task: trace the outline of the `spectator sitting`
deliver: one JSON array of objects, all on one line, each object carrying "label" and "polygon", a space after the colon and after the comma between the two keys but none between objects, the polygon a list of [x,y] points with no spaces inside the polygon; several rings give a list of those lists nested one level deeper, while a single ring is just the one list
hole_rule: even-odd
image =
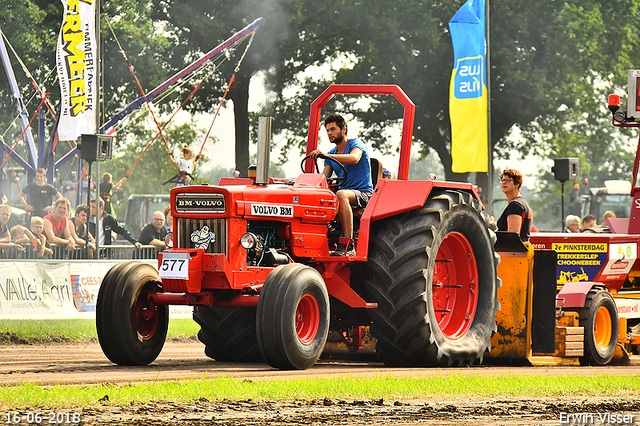
[{"label": "spectator sitting", "polygon": [[159,248],[162,250],[167,247],[164,241],[164,239],[167,233],[163,226],[165,221],[165,215],[160,211],[153,212],[152,222],[144,227],[139,238],[140,243],[144,245],[151,245]]},{"label": "spectator sitting", "polygon": [[11,216],[11,207],[6,204],[0,204],[0,249],[6,249],[15,247],[16,250],[20,251],[24,251],[24,247],[19,245],[15,245],[11,240],[11,234],[8,228],[8,223]]},{"label": "spectator sitting", "polygon": [[611,232],[607,223],[606,224],[606,219],[609,218],[617,218],[616,214],[613,211],[609,210],[603,214],[603,218],[601,223],[598,227],[598,230],[602,232],[609,233]]},{"label": "spectator sitting", "polygon": [[[54,196],[58,199],[62,198],[60,192],[51,185],[46,183],[46,169],[42,168],[36,169],[36,183],[33,182],[27,185],[18,193],[18,197],[23,204],[25,210],[33,216],[43,217],[52,211],[51,202],[51,197]],[[30,195],[31,205],[27,203],[24,197],[24,193]]]},{"label": "spectator sitting", "polygon": [[582,219],[581,232],[585,232],[590,233],[598,232],[596,224],[596,220],[594,215],[588,214]]},{"label": "spectator sitting", "polygon": [[53,251],[48,245],[46,237],[44,233],[44,222],[42,218],[38,216],[32,216],[31,218],[30,229],[36,237],[38,236],[42,250],[38,252],[38,257],[41,258],[45,256],[45,255],[49,256],[53,255]]},{"label": "spectator sitting", "polygon": [[603,215],[603,219],[601,223],[603,227],[604,226],[605,226],[606,219],[609,218],[617,218],[616,214],[612,211],[608,210]]},{"label": "spectator sitting", "polygon": [[580,231],[580,219],[578,216],[574,215],[568,215],[565,220],[565,227],[563,232],[568,233],[579,233]]},{"label": "spectator sitting", "polygon": [[[66,251],[74,251],[77,240],[74,238],[75,232],[75,228],[72,235],[69,221],[67,218],[69,207],[69,201],[65,198],[59,198],[54,205],[54,212],[44,217],[44,234],[51,243],[66,246]],[[87,243],[81,240],[83,244]]]},{"label": "spectator sitting", "polygon": [[[31,243],[33,246],[32,251],[37,252],[39,258],[40,253],[43,252],[44,247],[40,244],[40,239],[35,237],[33,233],[27,228],[21,225],[17,225],[12,227],[10,231],[12,237],[12,241],[16,244],[26,244]],[[25,250],[26,250],[30,247],[27,246]]]},{"label": "spectator sitting", "polygon": [[[90,200],[90,211],[92,215],[89,221],[89,232],[96,237],[100,247],[111,245],[112,239],[112,231],[113,231],[122,236],[138,248],[142,248],[142,244],[136,240],[134,236],[124,228],[120,226],[116,219],[111,215],[104,212],[105,201],[100,198],[99,201],[99,232],[96,234],[96,220],[95,213],[96,209],[95,200]],[[104,237],[108,235],[108,239]]]}]

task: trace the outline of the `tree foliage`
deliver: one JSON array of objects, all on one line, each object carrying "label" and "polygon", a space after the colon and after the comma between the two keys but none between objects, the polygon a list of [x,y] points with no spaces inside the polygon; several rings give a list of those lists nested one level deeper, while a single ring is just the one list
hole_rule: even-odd
[{"label": "tree foliage", "polygon": [[[250,117],[248,113],[248,83],[257,72],[264,73],[268,100],[261,113],[275,116],[273,129],[286,141],[282,161],[291,149],[300,151],[306,139],[310,103],[330,83],[373,83],[398,84],[417,104],[414,137],[421,157],[437,154],[444,167],[446,179],[464,180],[468,176],[451,173],[448,97],[453,56],[448,21],[465,0],[442,1],[400,0],[393,2],[328,0],[322,3],[305,0],[243,0],[209,3],[198,0],[148,0],[140,2],[125,0],[105,3],[105,14],[144,89],[152,88],[186,64],[256,18],[264,16],[265,24],[260,28],[238,72],[234,71],[245,46],[240,46],[198,92],[188,107],[191,112],[215,110],[232,74],[236,76],[228,97],[233,103],[236,134],[236,168],[244,172],[249,163]],[[640,0],[559,0],[540,2],[509,0],[490,3],[490,69],[492,141],[496,157],[503,158],[514,152],[548,158],[569,156],[581,158],[581,171],[595,182],[614,177],[628,177],[630,168],[629,133],[616,132],[610,125],[607,110],[602,107],[607,91],[620,91],[626,84],[626,70],[637,65]],[[0,26],[11,39],[36,78],[44,78],[53,67],[54,48],[62,9],[57,2],[0,0],[3,11]],[[363,124],[362,138],[369,144],[387,153],[398,149],[389,132],[402,116],[400,105],[384,96],[364,102],[339,96],[327,108],[340,111]],[[103,19],[105,71],[105,118],[139,96],[138,88],[108,26]],[[560,190],[547,171],[542,171],[538,193],[542,194],[539,213]],[[0,78],[0,110],[8,113],[10,101],[5,81]],[[188,86],[177,92],[165,108],[166,113],[186,97],[192,87]],[[509,137],[516,127],[521,131],[522,138]],[[22,87],[27,92],[28,81],[21,80]]]}]

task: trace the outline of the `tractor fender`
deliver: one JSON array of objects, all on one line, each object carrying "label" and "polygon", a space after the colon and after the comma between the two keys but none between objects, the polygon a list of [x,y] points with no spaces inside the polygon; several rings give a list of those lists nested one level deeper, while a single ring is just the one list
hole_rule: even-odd
[{"label": "tractor fender", "polygon": [[580,308],[584,307],[586,298],[587,295],[592,288],[597,287],[605,288],[604,284],[597,282],[569,282],[564,284],[562,288],[556,296],[556,308]]},{"label": "tractor fender", "polygon": [[434,188],[445,188],[472,193],[474,198],[478,198],[475,188],[470,183],[464,183],[433,181],[406,181],[402,180],[380,179],[376,186],[369,205],[372,206],[371,211],[371,221],[375,221],[403,213],[420,208],[424,205],[429,195]]}]

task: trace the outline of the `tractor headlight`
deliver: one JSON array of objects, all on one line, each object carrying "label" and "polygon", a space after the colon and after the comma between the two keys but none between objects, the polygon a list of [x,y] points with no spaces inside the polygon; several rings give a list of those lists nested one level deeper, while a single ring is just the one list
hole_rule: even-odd
[{"label": "tractor headlight", "polygon": [[164,241],[166,245],[169,249],[173,248],[173,232],[170,232],[165,236]]},{"label": "tractor headlight", "polygon": [[257,237],[252,233],[248,232],[241,236],[240,242],[241,246],[247,250],[249,250],[256,247],[257,243]]}]

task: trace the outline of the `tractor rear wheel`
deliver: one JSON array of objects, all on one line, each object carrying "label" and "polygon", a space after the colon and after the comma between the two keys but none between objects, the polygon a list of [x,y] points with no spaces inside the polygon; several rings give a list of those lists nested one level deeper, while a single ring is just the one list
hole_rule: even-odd
[{"label": "tractor rear wheel", "polygon": [[378,303],[378,308],[370,310],[373,321],[370,332],[377,340],[376,351],[388,366],[443,366],[481,363],[485,351],[490,350],[490,337],[496,329],[495,320],[499,282],[496,269],[499,259],[494,249],[495,235],[487,227],[479,202],[468,193],[452,190],[442,190],[431,194],[422,208],[372,223],[367,278],[365,285],[373,301]]},{"label": "tractor rear wheel", "polygon": [[193,319],[202,327],[198,333],[198,338],[205,346],[205,354],[212,359],[224,362],[263,362],[258,346],[256,334],[256,308],[242,307],[196,306],[194,310]]},{"label": "tractor rear wheel", "polygon": [[106,275],[101,284],[98,296],[96,310],[96,322],[98,338],[102,349],[109,360],[120,365],[145,365],[154,361],[161,351],[165,341],[168,327],[168,305],[154,305],[149,299],[149,295],[154,292],[161,292],[162,288],[156,268],[148,264],[130,260],[111,269]]},{"label": "tractor rear wheel", "polygon": [[279,266],[269,274],[262,288],[258,302],[256,327],[259,347],[265,361],[273,367],[281,369],[305,369],[315,364],[324,349],[329,330],[330,307],[328,293],[321,275],[313,268],[300,264],[293,263]]},{"label": "tractor rear wheel", "polygon": [[580,326],[584,327],[584,355],[580,360],[582,365],[606,365],[610,363],[614,356],[617,343],[618,333],[618,317],[615,302],[611,294],[606,290],[599,288],[592,288],[587,295],[584,308],[578,309],[579,319]]}]

